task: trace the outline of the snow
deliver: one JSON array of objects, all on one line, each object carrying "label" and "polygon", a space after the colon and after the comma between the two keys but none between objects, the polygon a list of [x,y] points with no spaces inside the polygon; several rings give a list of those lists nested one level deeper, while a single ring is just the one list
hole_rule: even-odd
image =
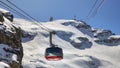
[{"label": "snow", "polygon": [[[63,48],[64,55],[64,59],[59,61],[47,61],[44,57],[44,53],[46,48],[49,47],[49,41],[48,34],[50,34],[46,32],[33,23],[28,21],[17,19],[16,18],[17,24],[23,29],[28,32],[37,33],[37,34],[34,38],[34,39],[27,42],[22,43],[23,45],[24,50],[23,65],[24,68],[120,68],[119,62],[120,62],[119,58],[120,56],[120,46],[112,46],[112,47],[104,45],[100,45],[94,42],[92,37],[88,35],[84,34],[84,33],[74,27],[74,21],[76,24],[76,21],[70,20],[56,20],[56,21],[41,23],[44,25],[49,28],[57,31],[59,33],[56,35],[52,37],[54,38],[53,40],[54,44],[58,45],[59,47]],[[92,47],[82,50],[74,48],[70,43],[70,40],[77,38],[78,37],[86,37],[93,43]],[[67,25],[63,25],[63,23],[70,22],[72,21],[73,22],[72,25],[66,26]],[[80,40],[76,39],[75,41],[77,42],[81,42]],[[20,23],[18,22],[21,21]],[[28,26],[30,27],[25,27]],[[92,35],[91,33],[90,35]]]},{"label": "snow", "polygon": [[120,38],[120,35],[113,35],[111,36],[109,37],[111,38]]},{"label": "snow", "polygon": [[[85,29],[81,31],[82,30],[75,28],[77,27],[73,26],[81,22],[79,22],[72,20],[58,20],[50,22],[38,22],[40,23],[47,27],[56,31],[57,31],[57,35],[53,36],[53,43],[57,45],[63,49],[64,55],[64,59],[59,61],[49,61],[44,58],[45,50],[50,45],[49,42],[49,33],[45,31],[45,30],[41,28],[37,25],[30,21],[29,21],[22,19],[18,19],[16,18],[12,24],[19,26],[26,32],[31,34],[33,36],[31,37],[27,37],[22,39],[22,43],[24,51],[24,55],[22,63],[23,64],[23,68],[120,68],[120,64],[119,66],[120,61],[119,56],[120,58],[120,45],[116,46],[112,46],[102,45],[95,43],[92,34],[93,36],[92,32],[89,32],[89,30],[85,30]],[[91,43],[92,41],[92,46],[88,48],[83,49],[83,50],[73,47],[73,46],[70,42],[73,40],[78,43],[82,42],[81,40],[77,39],[79,37],[83,37],[87,38]],[[16,55],[12,58],[15,60]],[[120,36],[115,36],[118,37]],[[100,32],[99,30],[98,32]]]},{"label": "snow", "polygon": [[[1,59],[0,64],[0,68],[3,68],[8,67],[9,68],[9,65],[6,63],[11,63],[13,60],[17,62],[17,57],[15,57],[15,54],[7,53],[8,52],[4,51],[4,48],[11,48],[9,46],[4,44],[0,44],[0,61]],[[4,60],[5,60],[5,61],[4,62]]]},{"label": "snow", "polygon": [[4,9],[0,8],[0,12],[3,13],[7,13],[10,12]]},{"label": "snow", "polygon": [[2,23],[5,25],[0,25],[0,30],[5,30],[7,32],[15,33],[15,29],[12,27],[14,26],[18,28],[20,26],[18,26],[14,24],[4,17],[3,17],[5,20],[6,21]]},{"label": "snow", "polygon": [[0,68],[10,68],[9,65],[3,62],[0,62]]}]

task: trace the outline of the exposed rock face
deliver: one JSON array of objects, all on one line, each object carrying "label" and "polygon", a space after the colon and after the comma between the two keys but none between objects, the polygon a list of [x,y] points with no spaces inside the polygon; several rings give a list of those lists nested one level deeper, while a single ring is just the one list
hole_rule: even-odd
[{"label": "exposed rock face", "polygon": [[[22,36],[22,32],[20,28],[13,25],[12,26],[12,22],[8,21],[6,21],[4,22],[2,17],[0,20],[1,20],[0,23],[4,23],[3,24],[0,24],[0,49],[1,47],[0,52],[0,61],[10,65],[10,68],[22,68],[22,64],[23,52],[23,48],[21,42]],[[3,52],[5,53],[2,53]]]},{"label": "exposed rock face", "polygon": [[99,44],[103,44],[111,46],[115,46],[120,44],[120,38],[118,36],[117,38],[115,37],[116,35],[109,30],[105,30],[95,29],[91,31],[94,33],[94,41]]},{"label": "exposed rock face", "polygon": [[9,67],[8,66],[4,68],[21,68],[22,68],[22,64],[23,52],[23,48],[21,42],[22,36],[22,32],[20,28],[16,26],[12,23],[13,21],[13,16],[14,15],[10,14],[10,12],[1,8],[0,7],[1,12],[0,10],[0,61],[5,63],[9,65]]},{"label": "exposed rock face", "polygon": [[89,30],[91,30],[91,26],[86,23],[87,22],[81,21],[79,22],[83,22],[78,24],[77,23],[76,28],[83,28]]},{"label": "exposed rock face", "polygon": [[90,48],[92,46],[92,42],[88,41],[90,40],[85,37],[79,37],[75,38],[75,39],[71,41],[71,44],[76,48],[81,49]]},{"label": "exposed rock face", "polygon": [[[117,36],[113,33],[111,32],[113,31],[109,30],[97,29],[93,28],[85,22],[83,21],[69,21],[67,22],[63,22],[62,25],[67,26],[74,26],[75,27],[84,34],[91,37],[92,38],[93,38],[96,43],[100,44],[104,44],[110,46],[116,46],[120,44],[120,38],[116,37],[113,36]],[[73,38],[75,39],[71,39],[71,37],[75,34],[73,33],[72,33],[68,32],[70,33],[64,32],[57,32],[60,34],[58,36],[63,39],[67,41],[71,41],[70,42],[75,48],[82,49],[90,48],[91,47],[93,43],[90,41],[88,40],[91,40],[86,37],[78,37],[80,36]]]},{"label": "exposed rock face", "polygon": [[120,38],[119,38],[111,37],[113,38],[103,39],[96,40],[94,41],[100,44],[103,44],[111,46],[115,46],[120,44]]},{"label": "exposed rock face", "polygon": [[114,34],[109,30],[93,30],[94,36],[95,38],[102,39],[106,39],[110,36]]}]

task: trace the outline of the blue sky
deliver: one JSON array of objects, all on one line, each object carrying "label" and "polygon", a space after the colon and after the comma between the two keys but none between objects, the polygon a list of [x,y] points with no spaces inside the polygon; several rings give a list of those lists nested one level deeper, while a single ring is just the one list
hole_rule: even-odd
[{"label": "blue sky", "polygon": [[[96,0],[9,0],[14,3],[29,14],[33,17],[40,21],[49,21],[50,16],[53,16],[55,20],[60,19],[72,19],[75,15],[78,20],[86,20],[87,17],[89,12]],[[93,27],[95,28],[99,28],[112,30],[113,33],[120,34],[119,25],[120,27],[120,0],[105,0],[105,1],[102,6],[100,10],[99,10],[95,16],[96,17],[91,18],[87,23]],[[98,3],[101,1],[103,0],[99,0]],[[17,17],[16,14],[15,16]]]}]

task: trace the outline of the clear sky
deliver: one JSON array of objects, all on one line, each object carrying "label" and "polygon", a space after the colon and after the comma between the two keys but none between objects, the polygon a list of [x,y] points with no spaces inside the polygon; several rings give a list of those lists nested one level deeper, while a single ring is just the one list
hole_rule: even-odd
[{"label": "clear sky", "polygon": [[[49,21],[50,16],[53,16],[55,20],[60,19],[72,19],[75,15],[78,20],[86,20],[87,17],[89,12],[91,9],[96,0],[9,0],[14,3],[19,7],[25,11],[33,17],[40,21]],[[95,16],[96,17],[91,18],[87,23],[93,27],[95,28],[99,28],[112,30],[113,33],[120,34],[119,25],[120,27],[120,0],[105,0],[105,1],[102,6],[100,10],[99,10]],[[99,0],[98,4],[101,1],[103,0]]]}]

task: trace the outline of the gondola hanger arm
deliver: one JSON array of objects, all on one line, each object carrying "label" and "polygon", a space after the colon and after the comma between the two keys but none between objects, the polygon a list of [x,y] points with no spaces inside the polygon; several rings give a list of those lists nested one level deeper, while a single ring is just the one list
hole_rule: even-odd
[{"label": "gondola hanger arm", "polygon": [[56,33],[56,31],[51,31],[50,33],[50,37],[49,42],[50,40],[50,45],[51,47],[55,47],[55,46],[52,42],[52,35],[55,35]]}]

